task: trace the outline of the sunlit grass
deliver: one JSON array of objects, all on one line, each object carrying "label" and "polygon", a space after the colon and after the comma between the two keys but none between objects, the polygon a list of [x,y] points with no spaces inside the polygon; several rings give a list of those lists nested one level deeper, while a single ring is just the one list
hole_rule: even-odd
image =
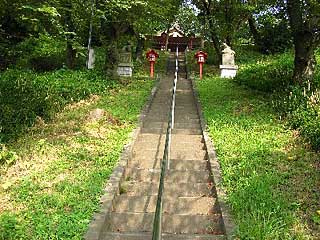
[{"label": "sunlit grass", "polygon": [[237,236],[242,239],[320,239],[319,219],[316,211],[320,209],[319,201],[320,197],[319,192],[320,181],[318,155],[307,148],[301,141],[297,133],[286,128],[284,122],[279,121],[271,105],[271,96],[260,92],[247,89],[237,85],[230,80],[213,77],[209,77],[197,82],[204,111],[208,124],[210,134],[214,141],[221,164],[223,177],[223,184],[228,193],[228,197],[237,226]]},{"label": "sunlit grass", "polygon": [[[40,121],[27,133],[15,142],[5,147],[16,154],[17,160],[11,164],[1,165],[0,194],[0,239],[82,239],[94,212],[99,207],[99,201],[104,185],[116,164],[124,145],[128,141],[129,133],[136,127],[138,114],[150,93],[153,81],[135,78],[131,81],[126,81],[127,85],[120,85],[104,94],[99,96],[93,95],[88,99],[69,105],[49,123]],[[89,114],[93,109],[102,109],[106,112],[99,120],[89,119]]]}]

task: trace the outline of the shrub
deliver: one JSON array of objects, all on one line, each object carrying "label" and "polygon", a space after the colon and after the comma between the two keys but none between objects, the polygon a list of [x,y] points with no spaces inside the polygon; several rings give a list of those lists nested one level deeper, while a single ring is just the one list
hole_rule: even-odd
[{"label": "shrub", "polygon": [[287,118],[287,123],[291,128],[299,130],[301,136],[305,138],[311,145],[315,150],[320,150],[320,92],[316,88],[312,90],[306,87],[296,86],[291,86],[285,91],[278,94],[277,99],[274,103],[276,110],[283,116]]},{"label": "shrub", "polygon": [[282,55],[270,56],[265,56],[259,61],[252,63],[242,65],[235,79],[234,80],[240,84],[244,84],[251,88],[262,91],[267,92],[271,92],[281,90],[285,88],[291,84],[292,75],[293,71],[293,58],[291,53],[287,53]]},{"label": "shrub", "polygon": [[63,63],[60,56],[34,56],[36,57],[31,57],[29,60],[30,66],[31,64],[32,69],[38,72],[45,71],[51,71],[59,69],[63,67]]},{"label": "shrub", "polygon": [[51,118],[55,113],[59,111],[67,104],[74,101],[78,101],[87,97],[92,94],[98,94],[115,85],[115,82],[108,81],[103,77],[103,73],[92,71],[74,71],[62,69],[51,73],[42,74],[38,74],[31,71],[9,70],[4,72],[0,75],[0,141],[8,141],[18,133],[22,131],[27,127],[33,124],[37,116],[46,120]]},{"label": "shrub", "polygon": [[44,34],[40,34],[39,38],[31,37],[17,45],[15,49],[15,53],[18,57],[17,66],[19,67],[32,69],[38,71],[50,71],[62,68],[65,60],[65,55],[64,51],[65,47],[65,41],[61,39],[57,38]]},{"label": "shrub", "polygon": [[264,29],[260,29],[261,37],[261,47],[260,45],[261,50],[265,53],[278,53],[283,52],[292,46],[292,40],[291,33],[286,22],[281,21],[276,24],[266,23],[263,28]]}]

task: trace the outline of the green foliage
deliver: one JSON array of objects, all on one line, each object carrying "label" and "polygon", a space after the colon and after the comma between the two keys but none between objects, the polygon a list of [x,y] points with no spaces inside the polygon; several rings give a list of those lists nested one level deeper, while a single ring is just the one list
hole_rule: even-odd
[{"label": "green foliage", "polygon": [[7,149],[5,145],[1,144],[0,145],[0,165],[5,165],[3,164],[9,165],[13,164],[18,158],[17,154],[14,152]]},{"label": "green foliage", "polygon": [[19,233],[21,234],[22,232],[20,231],[22,230],[17,227],[18,223],[19,223],[16,215],[14,214],[7,213],[3,214],[0,220],[0,239],[4,240],[5,239],[14,239],[18,237]]},{"label": "green foliage", "polygon": [[200,19],[197,16],[194,10],[191,6],[187,4],[183,4],[179,11],[176,21],[178,22],[181,29],[187,36],[192,35],[202,35],[204,31],[204,26],[200,23]]},{"label": "green foliage", "polygon": [[68,103],[81,100],[93,94],[104,92],[115,85],[115,82],[109,81],[104,78],[102,72],[81,70],[77,71],[71,71],[62,69],[51,73],[43,74],[37,74],[30,71],[12,70],[8,70],[0,75],[0,123],[1,129],[0,136],[0,140],[6,141],[12,138],[14,134],[18,133],[26,127],[31,126],[38,117],[45,119],[50,119],[53,115],[64,107]]},{"label": "green foliage", "polygon": [[38,71],[50,71],[62,68],[65,61],[65,56],[64,49],[66,44],[64,40],[56,38],[46,34],[40,34],[40,37],[31,37],[20,43],[16,46],[12,52],[18,60],[17,61],[15,67],[20,68],[27,68],[32,69]]},{"label": "green foliage", "polygon": [[247,86],[254,89],[266,92],[280,91],[287,87],[288,85],[292,83],[293,63],[293,57],[291,53],[288,53],[279,55],[265,56],[261,55],[256,59],[248,55],[246,56],[241,56],[242,52],[238,53],[240,59],[240,63],[246,63],[241,65],[239,71],[234,81]]},{"label": "green foliage", "polygon": [[292,37],[287,16],[286,10],[286,6],[283,2],[279,1],[272,1],[268,4],[264,3],[260,3],[261,8],[256,8],[254,14],[260,41],[257,43],[260,50],[264,53],[270,54],[271,53],[280,53],[292,48]]},{"label": "green foliage", "polygon": [[[288,27],[288,23],[285,21],[279,21],[279,19],[274,19],[273,22],[265,22],[262,26],[260,30],[261,39],[260,46],[261,50],[265,53],[280,53],[292,48],[292,39],[290,30]],[[260,22],[257,23],[261,24]]]},{"label": "green foliage", "polygon": [[213,47],[211,42],[205,42],[205,46],[204,49],[201,50],[206,51],[204,52],[208,53],[208,59],[206,60],[206,64],[212,64],[218,66],[219,66],[220,62],[219,62],[220,60],[218,56]]}]

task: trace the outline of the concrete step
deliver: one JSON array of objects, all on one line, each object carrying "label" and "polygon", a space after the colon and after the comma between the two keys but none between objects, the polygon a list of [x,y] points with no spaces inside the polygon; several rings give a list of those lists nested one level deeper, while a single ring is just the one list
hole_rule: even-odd
[{"label": "concrete step", "polygon": [[[198,115],[178,115],[176,116],[175,117],[175,122],[192,122],[199,121],[199,119]],[[145,119],[145,122],[149,121],[152,122],[167,122],[168,120],[168,116],[153,116],[147,115]]]},{"label": "concrete step", "polygon": [[[187,197],[212,196],[216,196],[215,189],[213,183],[176,183],[172,184],[167,184],[165,187],[165,195],[176,197]],[[158,195],[158,183],[152,182],[144,182],[124,181],[121,186],[123,193],[129,196],[141,196]]]},{"label": "concrete step", "polygon": [[[175,118],[175,123],[192,124],[200,124],[200,120],[198,119],[184,119],[178,118],[180,119]],[[168,119],[164,119],[164,120],[156,118],[148,117],[146,117],[144,123],[148,122],[152,123],[150,122],[160,122],[167,123],[168,121]]]},{"label": "concrete step", "polygon": [[[150,107],[150,111],[152,110],[154,111],[158,109],[165,109],[165,108],[169,111],[171,108],[171,101],[167,100],[169,101],[158,101],[153,103],[151,109]],[[190,102],[176,103],[175,108],[177,110],[184,110],[182,109],[191,110],[197,110],[195,103],[190,101]]]},{"label": "concrete step", "polygon": [[[181,157],[182,156],[187,159],[175,159],[180,161],[187,160],[195,160],[199,161],[202,160],[206,160],[206,152],[202,152],[206,150],[204,145],[201,146],[201,145],[197,148],[194,147],[189,145],[189,144],[181,148],[181,143],[180,145],[174,144],[172,144],[170,149],[171,153],[170,151],[171,156],[177,156]],[[162,144],[157,147],[153,147],[147,148],[149,144],[142,148],[137,145],[134,145],[133,152],[134,154],[131,155],[131,159],[134,161],[152,161],[152,162],[156,159],[162,159],[162,157],[164,153],[164,148],[165,148],[164,144]],[[189,155],[195,158],[187,158],[185,157]],[[145,156],[145,154],[146,153],[149,155]],[[146,158],[149,156],[151,158]],[[173,159],[175,158],[170,158]]]},{"label": "concrete step", "polygon": [[[183,104],[176,103],[175,107],[175,111],[181,112],[184,111],[197,111],[197,109],[195,103],[190,102],[188,103]],[[149,110],[156,112],[157,110],[162,112],[166,110],[169,111],[171,110],[171,101],[168,101],[168,103],[162,104],[163,103],[154,104],[152,108]]]},{"label": "concrete step", "polygon": [[[165,141],[165,137],[160,138],[162,139],[158,139],[144,138],[140,138],[138,137],[134,144],[134,150],[140,150],[138,149],[149,150],[156,150],[163,151],[164,149]],[[201,139],[199,140],[188,139],[182,143],[177,141],[173,140],[173,136],[179,136],[175,134],[173,135],[172,136],[171,145],[171,149],[177,149],[182,147],[185,149],[198,149],[205,150],[205,146],[202,142]],[[142,134],[140,135],[144,135],[146,134]],[[191,135],[193,136],[195,136],[196,135]],[[190,135],[186,135],[189,136],[191,136]]]},{"label": "concrete step", "polygon": [[[192,92],[185,93],[181,92],[177,94],[177,98],[183,102],[185,101],[189,101],[191,102],[195,100],[193,96]],[[167,101],[171,99],[167,97],[171,97],[171,94],[164,94],[162,95],[158,94],[155,98],[155,100],[160,100]]]},{"label": "concrete step", "polygon": [[[180,135],[174,134],[172,136],[172,144],[178,143],[182,144],[187,143],[203,142],[203,136],[197,135],[186,135],[178,134]],[[154,134],[146,133],[142,133],[138,135],[137,141],[146,142],[151,142],[156,144],[163,143],[164,143],[166,137],[165,134]]]},{"label": "concrete step", "polygon": [[195,100],[194,99],[192,95],[183,94],[185,95],[181,94],[183,93],[178,93],[176,96],[176,100],[178,105],[180,102],[187,103],[194,103]]},{"label": "concrete step", "polygon": [[138,136],[136,141],[143,142],[149,142],[153,144],[165,143],[164,142],[166,137],[165,134],[144,134],[140,133]]},{"label": "concrete step", "polygon": [[[102,236],[101,240],[152,240],[152,232],[130,233],[106,232],[108,233],[104,233],[103,238]],[[214,235],[184,234],[162,234],[162,239],[165,240],[226,240],[226,237],[223,235]]]},{"label": "concrete step", "polygon": [[[167,214],[175,214],[206,215],[213,214],[214,212],[216,202],[216,198],[208,197],[180,197],[176,198],[170,197],[165,197],[163,200],[163,212]],[[115,206],[112,212],[123,212],[146,213],[150,213],[155,212],[157,200],[157,196],[131,196],[121,195],[117,197]]]},{"label": "concrete step", "polygon": [[[176,109],[175,112],[175,118],[193,119],[198,119],[199,117],[199,116],[196,110],[188,109]],[[147,114],[147,117],[160,117],[165,119],[166,120],[168,119],[169,115],[169,109],[168,111],[160,109],[156,109],[156,110],[151,109]]]},{"label": "concrete step", "polygon": [[[170,159],[185,160],[206,160],[207,158],[207,154],[206,150],[198,149],[188,149],[178,148],[176,149],[171,149],[170,154]],[[163,157],[163,152],[158,150],[159,149],[152,150],[142,149],[136,148],[132,153],[132,161],[137,160],[135,159],[141,160],[145,160],[162,159]]]},{"label": "concrete step", "polygon": [[[207,160],[181,160],[171,159],[170,162],[170,169],[177,170],[187,170],[196,171],[203,170],[207,169],[208,164]],[[129,161],[128,166],[130,168],[151,169],[153,168],[158,169],[160,168],[160,159],[156,160],[145,160]]]},{"label": "concrete step", "polygon": [[188,95],[193,96],[193,92],[190,88],[186,89],[183,89],[177,88],[177,95],[181,94],[182,95]]},{"label": "concrete step", "polygon": [[[162,97],[164,98],[155,98],[152,102],[152,107],[155,104],[160,104],[170,106],[171,100],[170,98],[166,98]],[[190,101],[186,101],[180,100],[177,102],[176,100],[176,106],[191,106],[189,105],[195,106],[195,104],[194,100],[190,99],[188,100]]]},{"label": "concrete step", "polygon": [[[162,114],[164,113],[168,115],[171,110],[171,103],[166,104],[162,104],[158,103],[160,104],[156,104],[149,110],[148,115],[153,114],[161,113]],[[195,105],[187,104],[182,106],[176,104],[175,107],[175,114],[189,112],[192,114],[197,114],[197,109]]]},{"label": "concrete step", "polygon": [[[151,105],[151,108],[155,106],[155,104],[164,104],[170,106],[171,102],[171,98],[167,97],[168,98],[155,98]],[[193,104],[195,104],[194,100],[190,98],[191,99],[176,99],[176,106],[195,105]]]},{"label": "concrete step", "polygon": [[[179,122],[181,123],[175,123],[174,125],[174,129],[200,129],[200,123],[183,123]],[[146,128],[160,128],[167,129],[168,125],[168,123],[166,122],[145,122],[144,124],[143,122],[143,127]]]},{"label": "concrete step", "polygon": [[203,136],[197,135],[189,135],[177,134],[173,134],[172,137],[172,143],[178,142],[182,144],[183,143],[191,142],[196,141],[203,142]]},{"label": "concrete step", "polygon": [[[202,135],[202,131],[199,126],[199,128],[197,129],[178,129],[176,128],[172,130],[172,134],[176,134],[191,135]],[[141,128],[141,133],[145,133],[164,134],[168,131],[167,130],[166,128],[147,128],[143,127],[145,128]]]},{"label": "concrete step", "polygon": [[[175,109],[175,118],[193,118],[191,119],[199,118],[197,111],[194,107],[194,109],[190,108],[191,109]],[[147,117],[159,117],[163,119],[169,120],[169,117],[170,109],[161,109],[160,107],[155,109],[151,109],[147,114]]]},{"label": "concrete step", "polygon": [[[214,215],[193,215],[163,214],[162,231],[163,233],[186,234],[215,234],[219,235],[223,234],[222,227],[222,222],[221,215],[218,214]],[[154,215],[153,213],[118,213],[114,212],[110,214],[110,221],[107,222],[106,227],[107,231],[116,232],[120,233],[123,232],[151,232],[152,230]]]},{"label": "concrete step", "polygon": [[[165,181],[167,182],[180,183],[186,183],[190,182],[197,183],[207,183],[211,181],[209,175],[209,171],[206,171],[206,169],[201,170],[197,171],[193,171],[171,170],[171,169],[166,171]],[[158,182],[160,178],[160,174],[161,170],[159,169],[147,169],[131,168],[127,168],[126,171],[126,179],[130,179],[130,181],[147,182]]]}]

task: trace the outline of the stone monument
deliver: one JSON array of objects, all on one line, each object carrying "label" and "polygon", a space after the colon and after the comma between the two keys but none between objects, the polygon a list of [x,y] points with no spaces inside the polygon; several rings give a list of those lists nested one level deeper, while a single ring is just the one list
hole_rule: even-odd
[{"label": "stone monument", "polygon": [[133,69],[132,57],[131,50],[131,46],[129,45],[125,47],[124,47],[119,55],[119,62],[117,70],[118,76],[123,77],[132,77]]},{"label": "stone monument", "polygon": [[236,75],[238,68],[237,64],[236,66],[235,63],[235,52],[225,43],[222,45],[224,46],[224,50],[222,52],[222,65],[220,65],[221,73],[221,77],[224,78],[234,78]]}]

